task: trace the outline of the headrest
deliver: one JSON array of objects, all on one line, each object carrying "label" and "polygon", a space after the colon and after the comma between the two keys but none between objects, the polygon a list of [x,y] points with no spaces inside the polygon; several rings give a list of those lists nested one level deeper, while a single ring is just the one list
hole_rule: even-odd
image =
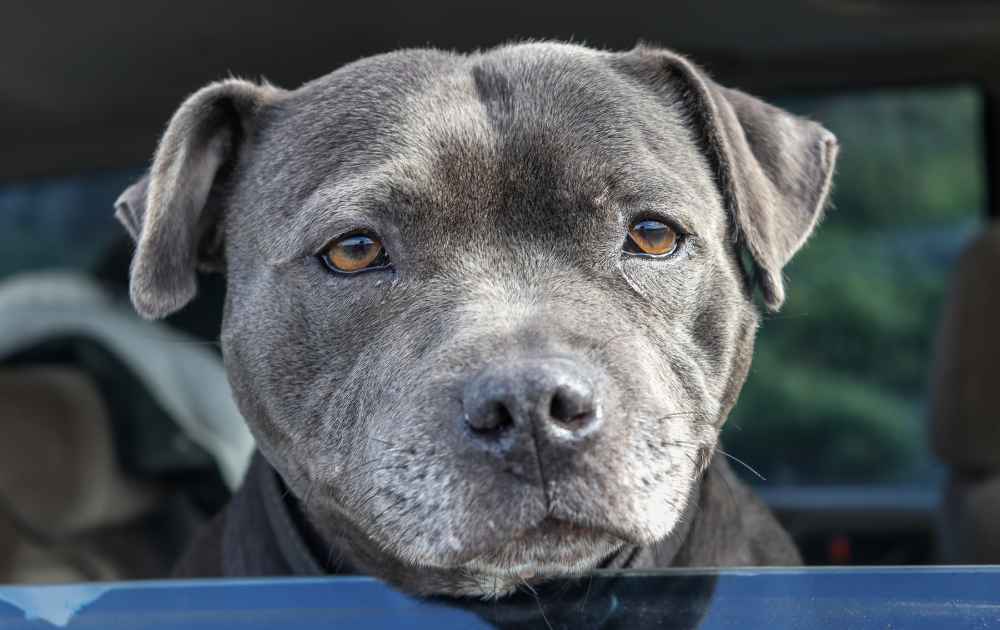
[{"label": "headrest", "polygon": [[1000,223],[995,223],[969,246],[958,261],[943,314],[936,344],[931,383],[931,434],[934,449],[940,458],[955,467],[973,473],[1000,471]]}]

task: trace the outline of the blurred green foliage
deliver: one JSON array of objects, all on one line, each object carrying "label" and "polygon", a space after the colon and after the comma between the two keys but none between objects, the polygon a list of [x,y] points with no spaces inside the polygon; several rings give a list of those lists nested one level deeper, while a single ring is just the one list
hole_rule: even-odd
[{"label": "blurred green foliage", "polygon": [[778,104],[823,123],[840,138],[841,154],[835,180],[832,206],[818,231],[786,269],[787,302],[780,314],[766,318],[759,333],[755,361],[746,386],[722,438],[726,449],[758,469],[772,483],[916,483],[932,479],[936,470],[924,436],[927,383],[937,322],[955,258],[984,218],[986,199],[983,116],[980,92],[972,88],[894,90],[782,100]]}]

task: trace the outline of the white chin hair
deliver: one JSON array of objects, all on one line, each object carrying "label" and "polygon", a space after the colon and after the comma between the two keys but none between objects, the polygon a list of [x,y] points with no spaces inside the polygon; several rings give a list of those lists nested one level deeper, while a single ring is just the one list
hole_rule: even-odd
[{"label": "white chin hair", "polygon": [[487,555],[470,560],[463,566],[479,587],[466,594],[492,598],[508,594],[520,586],[530,587],[532,583],[552,578],[578,576],[592,570],[621,547],[625,543],[609,535],[594,532],[582,537],[569,536],[555,541],[551,535],[515,540]]}]

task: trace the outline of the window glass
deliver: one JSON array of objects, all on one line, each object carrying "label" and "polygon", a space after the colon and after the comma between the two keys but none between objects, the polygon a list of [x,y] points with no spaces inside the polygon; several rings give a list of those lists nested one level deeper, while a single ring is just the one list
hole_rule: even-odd
[{"label": "window glass", "polygon": [[126,233],[113,217],[113,205],[119,194],[141,174],[139,168],[58,178],[47,178],[0,185],[0,278],[22,271],[46,268],[65,268],[90,269],[97,265],[111,244]]},{"label": "window glass", "polygon": [[[892,90],[779,100],[781,106],[823,123],[840,138],[841,152],[830,209],[818,231],[786,269],[787,302],[780,313],[764,319],[749,380],[724,432],[725,449],[760,472],[770,484],[915,483],[933,479],[936,471],[925,434],[929,370],[937,322],[954,262],[968,240],[982,227],[986,201],[982,99],[978,89],[950,88]],[[751,482],[757,477],[743,470]]]}]

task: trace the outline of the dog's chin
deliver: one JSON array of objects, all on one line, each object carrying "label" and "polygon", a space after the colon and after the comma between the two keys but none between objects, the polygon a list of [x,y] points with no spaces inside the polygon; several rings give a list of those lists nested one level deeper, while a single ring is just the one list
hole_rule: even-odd
[{"label": "dog's chin", "polygon": [[[637,523],[630,520],[586,521],[566,510],[559,514],[543,511],[527,522],[514,518],[502,528],[470,524],[458,530],[464,535],[460,538],[441,536],[403,543],[398,539],[389,543],[382,542],[371,532],[355,525],[343,512],[319,509],[313,503],[311,520],[321,532],[340,532],[331,536],[351,548],[359,568],[397,584],[403,590],[423,595],[447,595],[463,597],[499,598],[508,595],[523,587],[530,587],[556,579],[582,576],[596,569],[622,566],[634,550],[657,542],[670,533],[678,515],[668,514],[665,518]],[[476,521],[494,525],[498,519]],[[523,512],[511,513],[523,517]]]},{"label": "dog's chin", "polygon": [[463,563],[461,568],[493,575],[512,575],[527,579],[580,574],[598,567],[609,557],[626,546],[627,542],[602,530],[591,528],[552,518],[546,518],[542,522],[509,541],[499,543],[495,548]]},{"label": "dog's chin", "polygon": [[542,522],[510,540],[498,543],[495,548],[474,557],[453,568],[460,570],[472,588],[461,594],[491,598],[502,597],[522,586],[529,586],[557,578],[568,578],[582,575],[601,566],[628,546],[627,542],[606,532],[547,517]]},{"label": "dog's chin", "polygon": [[633,550],[656,543],[669,534],[677,518],[669,519],[668,527],[663,531],[642,527],[627,527],[618,522],[614,528],[581,523],[549,516],[536,524],[492,545],[478,546],[475,555],[459,552],[458,556],[449,553],[447,559],[436,565],[439,569],[458,570],[465,578],[463,587],[452,594],[490,598],[504,597],[523,587],[529,588],[551,580],[580,577],[594,570],[614,566],[620,567]]}]

